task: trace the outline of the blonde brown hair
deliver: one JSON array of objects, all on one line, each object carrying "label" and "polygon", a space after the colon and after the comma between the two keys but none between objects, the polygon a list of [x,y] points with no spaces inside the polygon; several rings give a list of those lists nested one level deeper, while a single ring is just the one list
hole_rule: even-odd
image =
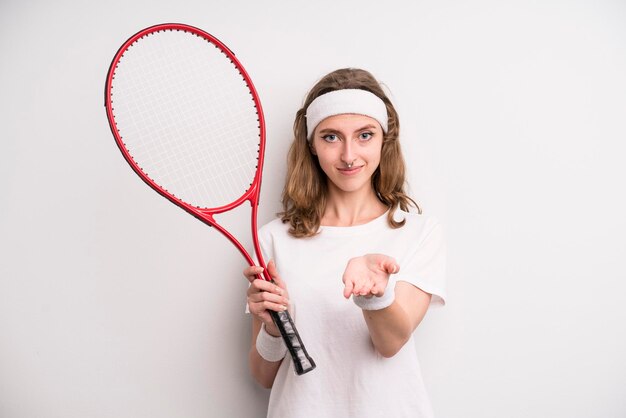
[{"label": "blonde brown hair", "polygon": [[346,68],[334,71],[328,74],[315,84],[306,97],[303,107],[297,111],[293,127],[294,139],[288,154],[287,178],[282,194],[283,212],[279,213],[283,223],[290,223],[289,233],[295,237],[310,237],[317,233],[326,207],[328,187],[327,178],[320,166],[316,156],[312,154],[307,136],[306,119],[306,109],[315,98],[331,91],[345,89],[360,89],[368,91],[379,97],[386,105],[388,116],[388,130],[383,139],[380,164],[372,176],[372,186],[379,200],[389,208],[387,220],[391,228],[398,228],[404,225],[404,221],[394,221],[393,214],[398,207],[407,212],[412,204],[421,214],[421,208],[405,193],[405,165],[399,142],[399,120],[396,110],[378,82],[369,72],[361,69]]}]

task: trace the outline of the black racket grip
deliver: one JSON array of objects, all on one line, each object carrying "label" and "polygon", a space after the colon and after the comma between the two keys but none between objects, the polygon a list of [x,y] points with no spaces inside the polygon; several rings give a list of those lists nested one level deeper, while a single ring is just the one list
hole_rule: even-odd
[{"label": "black racket grip", "polygon": [[308,354],[304,346],[290,315],[288,311],[279,312],[273,311],[269,311],[274,322],[278,328],[285,343],[292,357],[295,369],[297,375],[301,375],[313,370],[316,366],[313,360]]}]

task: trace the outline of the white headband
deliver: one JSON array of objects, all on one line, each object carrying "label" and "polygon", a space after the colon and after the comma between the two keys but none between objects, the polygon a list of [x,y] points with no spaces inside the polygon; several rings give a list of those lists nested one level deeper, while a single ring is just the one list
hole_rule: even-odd
[{"label": "white headband", "polygon": [[385,104],[379,97],[368,91],[360,89],[344,89],[340,90],[335,90],[317,97],[308,107],[306,112],[307,134],[307,139],[310,140],[314,130],[321,121],[331,116],[342,114],[357,114],[367,116],[377,120],[380,124],[383,130],[386,134],[388,127],[388,116]]}]

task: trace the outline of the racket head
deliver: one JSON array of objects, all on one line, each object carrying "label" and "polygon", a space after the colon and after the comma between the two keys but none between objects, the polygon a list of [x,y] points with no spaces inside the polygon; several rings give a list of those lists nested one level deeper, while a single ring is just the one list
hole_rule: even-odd
[{"label": "racket head", "polygon": [[[261,266],[265,267],[258,242],[256,218],[265,144],[265,128],[260,100],[247,73],[231,51],[215,37],[197,28],[182,24],[161,24],[144,29],[127,40],[118,51],[110,66],[105,87],[105,105],[110,126],[118,147],[134,171],[153,189],[204,222],[214,226],[235,244],[250,264],[254,262],[238,240],[216,222],[212,215],[234,208],[249,199],[252,206],[252,234],[256,253]],[[315,369],[315,364],[306,351],[289,313],[285,312],[271,314],[292,357],[297,375]],[[264,268],[264,280],[272,280]]]},{"label": "racket head", "polygon": [[125,159],[142,180],[159,193],[201,220],[215,226],[212,215],[234,208],[249,199],[254,208],[258,202],[265,144],[265,124],[260,99],[249,76],[232,51],[214,36],[193,26],[176,23],[168,23],[151,26],[136,33],[121,46],[113,58],[107,76],[105,88],[105,105],[110,126],[116,142]]}]

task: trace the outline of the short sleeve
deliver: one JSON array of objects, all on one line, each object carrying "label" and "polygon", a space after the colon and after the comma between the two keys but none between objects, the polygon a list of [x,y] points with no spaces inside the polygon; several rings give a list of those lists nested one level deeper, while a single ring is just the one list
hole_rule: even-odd
[{"label": "short sleeve", "polygon": [[422,238],[416,246],[415,250],[409,251],[406,259],[400,262],[400,271],[396,278],[399,281],[405,281],[410,283],[424,291],[432,295],[431,305],[445,305],[446,297],[445,287],[446,275],[446,247],[443,228],[437,220],[433,219],[429,219],[423,233]]}]

